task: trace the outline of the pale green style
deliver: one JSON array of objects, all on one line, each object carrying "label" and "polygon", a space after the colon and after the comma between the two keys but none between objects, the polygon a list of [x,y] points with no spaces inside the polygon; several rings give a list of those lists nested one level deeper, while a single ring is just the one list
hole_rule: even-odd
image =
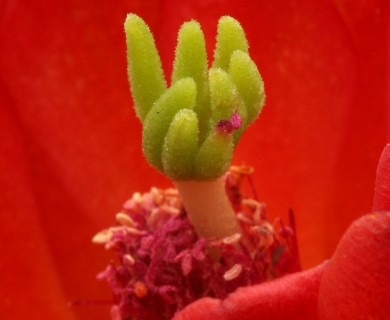
[{"label": "pale green style", "polygon": [[[229,167],[235,146],[246,127],[257,118],[263,106],[265,97],[263,82],[255,64],[248,54],[248,44],[243,30],[239,22],[228,16],[219,19],[216,47],[212,67],[208,70],[204,35],[198,22],[190,21],[183,24],[179,31],[172,76],[171,86],[167,87],[154,39],[146,23],[140,17],[130,13],[125,20],[125,28],[127,49],[128,75],[136,113],[143,124],[142,141],[144,155],[150,164],[173,180],[213,180],[223,175]],[[233,114],[238,114],[242,121],[241,127],[234,130],[220,130],[220,123],[229,122]]]}]

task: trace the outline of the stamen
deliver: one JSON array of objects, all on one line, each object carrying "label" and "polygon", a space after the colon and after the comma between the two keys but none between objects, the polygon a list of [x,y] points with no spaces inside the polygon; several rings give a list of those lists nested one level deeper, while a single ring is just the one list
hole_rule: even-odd
[{"label": "stamen", "polygon": [[133,235],[142,236],[147,235],[147,232],[145,231],[139,230],[135,228],[128,227],[127,226],[124,230],[130,234]]},{"label": "stamen", "polygon": [[135,283],[134,287],[134,291],[135,295],[139,298],[143,298],[147,296],[148,292],[148,290],[144,283],[139,281]]},{"label": "stamen", "polygon": [[239,221],[249,225],[252,225],[253,223],[254,222],[242,213],[241,212],[236,215],[236,216]]},{"label": "stamen", "polygon": [[124,226],[130,227],[134,227],[135,225],[135,223],[133,219],[128,215],[124,213],[121,212],[117,214],[116,217],[117,222]]},{"label": "stamen", "polygon": [[[164,190],[155,188],[149,192],[137,195],[130,200],[132,209],[124,209],[115,216],[120,224],[102,231],[94,237],[93,242],[104,245],[106,249],[112,249],[119,257],[119,265],[112,263],[96,278],[108,281],[114,294],[114,302],[113,317],[120,315],[120,319],[135,318],[136,314],[144,314],[146,319],[154,320],[160,319],[151,308],[160,309],[166,306],[173,307],[166,319],[172,318],[174,313],[185,305],[201,297],[212,296],[221,299],[239,287],[260,283],[265,280],[275,278],[290,272],[300,270],[293,217],[291,211],[289,227],[277,219],[274,227],[265,217],[265,204],[259,201],[248,199],[243,195],[241,181],[249,167],[235,167],[230,174],[234,179],[226,178],[226,190],[236,188],[237,198],[230,197],[231,202],[236,201],[236,216],[241,225],[244,236],[234,232],[225,237],[206,239],[197,237],[182,205],[182,200],[175,189]],[[212,260],[210,252],[217,249],[221,256],[218,261]],[[153,201],[159,193],[162,197],[159,206]],[[130,227],[128,217],[135,223]],[[137,203],[134,199],[143,201]]]},{"label": "stamen", "polygon": [[122,318],[120,312],[120,310],[118,306],[114,305],[113,307],[112,305],[111,312],[111,319],[114,320],[121,320]]},{"label": "stamen", "polygon": [[248,207],[252,210],[252,215],[253,219],[256,224],[261,224],[261,223],[264,219],[264,204],[253,199],[245,199],[242,201],[243,205],[244,205]]},{"label": "stamen", "polygon": [[170,206],[166,205],[162,205],[164,206],[161,206],[161,210],[162,210],[169,214],[173,216],[178,216],[180,214],[181,210],[177,208]]},{"label": "stamen", "polygon": [[234,166],[234,165],[230,167],[230,171],[234,173],[236,173],[242,175],[248,176],[254,172],[254,168],[253,167],[244,165],[240,166]]},{"label": "stamen", "polygon": [[239,242],[242,237],[242,235],[238,233],[236,233],[231,236],[225,238],[221,241],[225,244],[235,244]]},{"label": "stamen", "polygon": [[112,231],[111,233],[110,229],[106,229],[99,232],[92,238],[92,242],[96,244],[104,244],[111,240],[112,235]]},{"label": "stamen", "polygon": [[241,273],[243,269],[242,265],[240,264],[235,264],[234,266],[227,271],[225,272],[223,276],[224,280],[229,281],[230,281],[238,277]]},{"label": "stamen", "polygon": [[164,202],[164,196],[161,190],[154,187],[151,188],[151,193],[153,196],[154,203],[159,206],[160,205]]},{"label": "stamen", "polygon": [[123,261],[124,265],[128,267],[132,267],[135,263],[135,259],[129,254],[125,254],[123,257]]},{"label": "stamen", "polygon": [[174,197],[176,198],[180,196],[178,190],[173,188],[168,188],[170,189],[166,189],[164,193],[166,197]]}]

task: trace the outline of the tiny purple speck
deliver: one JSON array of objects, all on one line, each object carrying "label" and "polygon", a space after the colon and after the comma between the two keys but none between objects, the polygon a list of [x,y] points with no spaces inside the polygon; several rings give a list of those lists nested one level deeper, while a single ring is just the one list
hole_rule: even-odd
[{"label": "tiny purple speck", "polygon": [[242,124],[242,120],[241,116],[237,113],[235,111],[231,117],[230,121],[232,125],[232,126],[234,129],[238,129],[240,128]]},{"label": "tiny purple speck", "polygon": [[218,132],[218,133],[225,134],[230,134],[241,127],[242,123],[242,119],[240,115],[235,111],[231,117],[230,120],[224,119],[221,120],[217,122],[216,128]]}]

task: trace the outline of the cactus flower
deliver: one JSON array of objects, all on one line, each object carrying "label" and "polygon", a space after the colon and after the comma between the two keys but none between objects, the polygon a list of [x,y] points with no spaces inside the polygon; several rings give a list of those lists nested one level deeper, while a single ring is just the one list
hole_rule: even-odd
[{"label": "cactus flower", "polygon": [[[109,314],[112,299],[105,285],[95,280],[95,276],[110,257],[90,243],[91,234],[111,224],[118,206],[135,191],[146,192],[153,185],[165,189],[173,186],[164,176],[149,167],[141,151],[142,128],[129,103],[131,99],[126,78],[125,37],[122,26],[128,11],[142,16],[154,32],[164,72],[170,76],[177,31],[183,21],[196,20],[202,25],[208,56],[212,56],[216,22],[220,16],[231,15],[240,21],[250,42],[250,57],[259,67],[267,89],[267,104],[258,120],[244,132],[234,153],[233,164],[247,163],[257,168],[252,176],[258,194],[274,215],[283,215],[290,208],[294,209],[298,230],[298,240],[304,269],[315,266],[332,255],[342,235],[352,221],[371,210],[375,170],[379,153],[388,139],[387,51],[388,5],[384,0],[361,2],[343,0],[294,2],[241,0],[223,1],[82,1],[4,1],[0,5],[0,156],[1,212],[0,313],[3,318],[36,320],[42,318],[63,320],[96,319]],[[142,294],[142,285],[136,288]]]}]

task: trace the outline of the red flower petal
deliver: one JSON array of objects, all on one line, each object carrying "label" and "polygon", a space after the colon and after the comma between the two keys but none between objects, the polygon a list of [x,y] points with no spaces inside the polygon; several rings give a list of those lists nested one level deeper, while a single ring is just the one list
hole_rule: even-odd
[{"label": "red flower petal", "polygon": [[[112,221],[111,215],[133,191],[146,190],[153,184],[163,187],[168,183],[146,165],[140,150],[140,126],[130,108],[124,51],[123,20],[127,12],[133,11],[143,16],[154,31],[166,65],[172,62],[175,32],[184,18],[199,18],[211,44],[218,15],[230,14],[238,18],[247,30],[252,55],[261,68],[269,98],[262,118],[244,137],[234,160],[255,165],[257,170],[256,184],[271,210],[279,215],[290,206],[296,209],[302,253],[307,265],[312,265],[330,255],[346,225],[356,216],[369,209],[371,198],[370,183],[373,179],[377,155],[384,142],[387,104],[386,86],[388,82],[387,53],[388,1],[338,1],[339,8],[329,1],[302,1],[298,2],[237,0],[225,1],[114,1],[97,0],[92,3],[76,1],[4,1],[0,4],[0,76],[13,103],[10,107],[18,121],[3,117],[5,133],[0,137],[17,156],[2,160],[2,193],[12,194],[12,205],[5,203],[3,212],[20,212],[20,219],[28,221],[23,230],[27,232],[30,225],[41,232],[30,240],[40,244],[31,251],[24,249],[24,241],[16,241],[2,253],[7,257],[5,276],[19,277],[20,271],[13,267],[12,261],[35,262],[40,266],[29,269],[43,287],[25,286],[24,297],[34,297],[25,312],[25,318],[42,311],[41,304],[64,303],[79,298],[95,298],[90,292],[97,292],[93,276],[101,267],[98,256],[102,252],[90,246],[89,239],[94,232]],[[14,236],[22,229],[7,218],[3,224],[3,236]],[[8,143],[9,127],[16,122],[14,129],[26,144]],[[14,288],[6,298],[16,307],[17,292]],[[23,200],[25,196],[38,205],[36,210],[22,210],[32,202]],[[66,317],[67,311],[60,308],[55,318]],[[28,169],[28,180],[20,169],[20,162]],[[52,292],[55,303],[42,293],[46,290]],[[7,104],[0,100],[1,111],[8,112],[2,108]],[[65,242],[64,235],[73,235]]]},{"label": "red flower petal", "polygon": [[375,191],[373,205],[373,211],[377,212],[382,211],[390,211],[390,143],[384,149],[382,153],[378,164],[376,180],[375,185]]},{"label": "red flower petal", "polygon": [[367,215],[353,223],[343,237],[335,253],[323,275],[321,282],[319,296],[319,312],[321,320],[343,319],[347,320],[370,319],[390,319],[390,212],[384,213]]},{"label": "red flower petal", "polygon": [[55,267],[55,263],[50,255],[50,250],[37,213],[37,204],[34,198],[34,193],[30,187],[32,183],[28,158],[24,150],[25,142],[23,135],[19,132],[20,124],[11,99],[4,91],[0,81],[0,186],[7,186],[1,190],[0,203],[0,242],[1,246],[0,269],[0,314],[2,319],[25,319],[34,320],[47,319],[70,320],[75,319],[73,312],[68,307],[62,287],[62,281]]},{"label": "red flower petal", "polygon": [[[137,9],[145,16],[154,15],[139,1],[117,1],[111,7],[105,0],[92,3],[76,1],[55,2],[45,1],[39,3],[28,1],[19,2],[3,1],[0,6],[0,64],[1,90],[7,94],[6,98],[0,97],[0,118],[2,122],[0,140],[1,148],[6,147],[6,153],[1,150],[0,177],[1,191],[6,197],[1,196],[1,233],[2,243],[10,243],[2,250],[0,315],[10,319],[72,319],[72,314],[81,319],[96,319],[108,313],[111,296],[105,284],[96,281],[95,276],[109,257],[91,243],[91,238],[99,229],[113,221],[115,212],[132,192],[148,188],[153,184],[166,187],[168,181],[150,169],[144,161],[140,147],[140,125],[135,116],[131,116],[131,102],[126,75],[125,47],[123,25],[126,13]],[[94,305],[69,307],[68,303],[79,300],[108,300],[107,306]]]},{"label": "red flower petal", "polygon": [[326,270],[327,262],[307,271],[289,275],[279,279],[255,286],[242,288],[233,293],[226,299],[222,301],[216,299],[206,298],[197,301],[187,307],[175,316],[174,320],[234,320],[238,319],[253,320],[263,319],[282,320],[313,320],[317,319],[317,304],[318,290],[322,273]]}]

